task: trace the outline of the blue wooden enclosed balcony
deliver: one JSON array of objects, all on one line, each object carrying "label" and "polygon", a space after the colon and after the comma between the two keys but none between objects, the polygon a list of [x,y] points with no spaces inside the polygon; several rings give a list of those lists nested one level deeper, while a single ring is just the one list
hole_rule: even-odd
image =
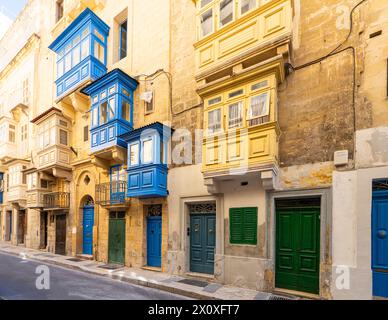
[{"label": "blue wooden enclosed balcony", "polygon": [[49,47],[53,51],[57,54],[57,58],[56,62],[57,68],[56,89],[56,96],[58,101],[71,93],[78,90],[81,86],[102,76],[107,73],[107,40],[109,32],[109,27],[95,14],[91,10],[87,8],[71,23]]},{"label": "blue wooden enclosed balcony", "polygon": [[[120,136],[133,130],[133,99],[134,93],[139,83],[119,69],[115,69],[86,87],[81,91],[91,97],[91,141],[91,150],[92,154],[97,154],[101,155],[110,153],[113,147],[127,148],[127,144],[124,139]],[[106,160],[111,160],[107,155]]]},{"label": "blue wooden enclosed balcony", "polygon": [[127,190],[126,192],[127,198],[146,198],[165,197],[168,195],[167,186],[167,177],[168,169],[167,165],[168,143],[170,139],[172,129],[158,122],[132,131],[122,136],[128,144],[128,160],[127,171],[128,175],[127,182]]}]

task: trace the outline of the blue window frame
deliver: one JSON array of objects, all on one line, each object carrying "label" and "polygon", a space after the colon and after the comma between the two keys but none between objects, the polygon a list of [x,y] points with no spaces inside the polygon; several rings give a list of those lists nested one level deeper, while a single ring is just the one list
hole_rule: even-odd
[{"label": "blue window frame", "polygon": [[119,146],[127,148],[127,144],[120,136],[133,130],[133,99],[134,93],[139,83],[119,69],[115,69],[83,89],[82,92],[91,97],[91,130],[92,143],[91,147],[93,153],[106,148],[114,146]]},{"label": "blue window frame", "polygon": [[107,40],[109,32],[109,27],[97,16],[89,9],[85,9],[74,21],[49,47],[53,51],[57,54],[57,58],[56,62],[57,68],[57,78],[56,82],[57,90],[57,99],[61,98],[81,85],[88,80],[94,80],[104,75],[107,71]]},{"label": "blue window frame", "polygon": [[119,29],[119,60],[124,59],[126,56],[127,58],[127,28],[128,24],[127,20],[120,24]]}]

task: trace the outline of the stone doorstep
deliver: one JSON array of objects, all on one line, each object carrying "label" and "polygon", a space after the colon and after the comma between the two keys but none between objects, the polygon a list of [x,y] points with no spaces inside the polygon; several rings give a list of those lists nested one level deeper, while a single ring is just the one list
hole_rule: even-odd
[{"label": "stone doorstep", "polygon": [[[60,259],[56,260],[52,259],[47,259],[43,256],[35,256],[30,252],[26,253],[26,257],[34,261],[42,262],[53,265],[83,272],[99,276],[102,276],[141,286],[143,286],[184,296],[194,299],[203,300],[222,300],[230,298],[244,297],[253,301],[259,292],[253,295],[248,293],[254,291],[246,289],[227,286],[227,291],[226,298],[224,298],[222,293],[226,287],[221,285],[219,289],[214,293],[205,291],[202,288],[173,281],[166,281],[170,276],[163,280],[160,272],[155,272],[158,276],[159,280],[153,280],[147,279],[143,276],[136,277],[128,274],[131,271],[120,270],[108,272],[110,271],[99,268],[99,266],[105,264],[96,262],[96,265],[87,268],[85,265],[72,263],[64,259]],[[16,250],[3,250],[3,248],[0,244],[0,251],[17,256],[19,256],[22,251]],[[247,291],[245,295],[240,293]],[[58,256],[58,258],[63,258],[62,256]],[[140,272],[145,270],[139,269]],[[147,270],[147,272],[153,272],[148,270]],[[68,255],[66,258],[70,258]]]}]

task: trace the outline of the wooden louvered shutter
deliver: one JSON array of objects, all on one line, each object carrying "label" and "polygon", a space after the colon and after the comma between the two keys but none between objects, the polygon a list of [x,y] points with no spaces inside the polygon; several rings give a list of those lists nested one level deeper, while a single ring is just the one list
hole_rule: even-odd
[{"label": "wooden louvered shutter", "polygon": [[230,243],[234,244],[238,244],[242,243],[243,239],[243,209],[237,208],[232,208],[234,209],[230,209]]},{"label": "wooden louvered shutter", "polygon": [[257,245],[257,224],[258,208],[231,208],[230,211],[230,244],[238,244]]},{"label": "wooden louvered shutter", "polygon": [[244,224],[243,243],[245,244],[256,245],[257,243],[257,226],[258,212],[257,208],[245,208],[244,211]]}]

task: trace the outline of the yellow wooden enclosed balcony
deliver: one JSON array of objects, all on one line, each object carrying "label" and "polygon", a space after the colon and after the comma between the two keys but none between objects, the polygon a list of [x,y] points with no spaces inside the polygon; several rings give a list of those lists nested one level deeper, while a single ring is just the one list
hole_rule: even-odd
[{"label": "yellow wooden enclosed balcony", "polygon": [[244,61],[249,64],[249,59],[256,63],[255,58],[260,53],[264,60],[279,53],[279,48],[283,46],[283,52],[288,50],[292,26],[292,0],[196,0],[197,12],[197,41],[195,45],[196,55],[196,71],[197,81],[207,77],[211,69],[220,69]]},{"label": "yellow wooden enclosed balcony", "polygon": [[278,163],[278,141],[280,132],[277,121],[277,79],[276,75],[272,74],[257,79],[235,84],[227,89],[213,90],[211,95],[205,97],[204,127],[205,131],[203,143],[203,173],[205,178],[229,178],[233,176],[271,171],[276,175]]}]

